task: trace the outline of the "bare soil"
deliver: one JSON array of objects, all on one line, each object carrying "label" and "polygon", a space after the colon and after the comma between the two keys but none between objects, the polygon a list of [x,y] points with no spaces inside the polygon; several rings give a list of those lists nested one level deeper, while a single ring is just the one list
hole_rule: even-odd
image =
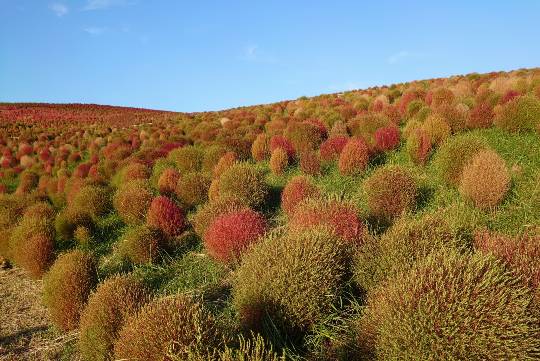
[{"label": "bare soil", "polygon": [[0,360],[76,360],[77,358],[73,351],[76,340],[76,333],[60,333],[53,328],[48,317],[47,311],[41,302],[42,286],[42,281],[29,278],[22,269],[15,268],[0,268]]}]

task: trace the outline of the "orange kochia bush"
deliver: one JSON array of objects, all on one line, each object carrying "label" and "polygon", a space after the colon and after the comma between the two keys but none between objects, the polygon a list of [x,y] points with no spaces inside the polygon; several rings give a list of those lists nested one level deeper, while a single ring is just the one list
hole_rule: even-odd
[{"label": "orange kochia bush", "polygon": [[303,176],[295,176],[290,180],[284,188],[281,195],[281,205],[285,213],[289,216],[291,216],[299,203],[308,198],[314,198],[320,196],[320,191],[307,177]]},{"label": "orange kochia bush", "polygon": [[363,139],[359,137],[354,137],[349,140],[341,152],[338,165],[341,175],[355,175],[365,170],[367,166],[369,159],[369,152],[368,147]]}]

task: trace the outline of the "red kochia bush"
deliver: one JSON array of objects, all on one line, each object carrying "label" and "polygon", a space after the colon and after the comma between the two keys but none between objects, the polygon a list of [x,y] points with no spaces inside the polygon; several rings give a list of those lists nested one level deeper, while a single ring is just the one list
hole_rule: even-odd
[{"label": "red kochia bush", "polygon": [[290,217],[289,228],[294,231],[306,230],[318,226],[324,226],[328,227],[339,237],[347,241],[354,243],[361,243],[363,240],[364,230],[364,226],[357,214],[356,210],[352,205],[334,200],[312,199],[308,199],[297,205],[292,217]]},{"label": "red kochia bush", "polygon": [[479,128],[487,128],[492,126],[493,122],[494,114],[492,106],[486,102],[481,102],[476,105],[471,111],[467,123],[467,127],[472,129]]},{"label": "red kochia bush", "polygon": [[289,181],[283,190],[281,196],[281,204],[282,208],[287,215],[291,216],[299,203],[308,198],[314,198],[320,196],[320,192],[316,186],[305,176],[296,176]]},{"label": "red kochia bush", "polygon": [[204,237],[205,246],[211,256],[216,259],[222,262],[227,263],[238,259],[242,251],[264,234],[266,230],[266,222],[263,216],[259,213],[245,207],[244,209],[224,214],[217,217],[205,232]]},{"label": "red kochia bush", "polygon": [[339,157],[340,154],[347,143],[350,137],[338,135],[330,138],[323,142],[320,147],[320,152],[321,160],[326,161],[330,161],[334,160]]},{"label": "red kochia bush", "polygon": [[277,134],[270,139],[270,152],[273,153],[276,149],[280,148],[284,150],[287,154],[289,158],[289,159],[293,159],[295,155],[295,150],[292,143],[286,138]]},{"label": "red kochia bush", "polygon": [[340,155],[339,162],[339,170],[341,175],[355,175],[365,170],[367,166],[369,159],[369,152],[368,147],[363,139],[358,137],[355,137],[350,139],[344,148]]},{"label": "red kochia bush", "polygon": [[383,152],[394,149],[398,146],[400,141],[400,137],[399,128],[396,126],[389,126],[381,128],[376,130],[374,135],[375,141],[375,145],[376,149]]},{"label": "red kochia bush", "polygon": [[173,201],[166,197],[162,196],[154,197],[147,214],[147,223],[149,226],[160,230],[169,237],[174,237],[182,233],[186,226],[186,221],[184,213],[182,209],[176,205]]}]

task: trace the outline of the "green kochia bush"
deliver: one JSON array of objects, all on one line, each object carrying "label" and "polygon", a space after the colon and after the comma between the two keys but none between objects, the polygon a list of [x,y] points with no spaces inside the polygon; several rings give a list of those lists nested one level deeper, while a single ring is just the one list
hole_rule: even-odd
[{"label": "green kochia bush", "polygon": [[487,143],[481,138],[469,135],[469,133],[452,137],[442,144],[441,146],[435,154],[433,163],[436,168],[438,175],[449,185],[458,187],[463,168],[472,158],[477,153],[482,150],[487,149]]},{"label": "green kochia bush", "polygon": [[464,248],[466,244],[449,225],[444,216],[436,213],[429,213],[417,218],[405,215],[400,218],[383,234],[378,238],[369,239],[356,253],[354,270],[355,280],[360,287],[366,290],[370,290],[386,279],[409,269],[416,261],[425,257],[433,252],[448,248],[459,250]]},{"label": "green kochia bush", "polygon": [[136,314],[131,316],[124,325],[114,346],[114,359],[144,360],[148,361],[169,359],[165,357],[171,353],[177,355],[180,359],[184,359],[189,349],[198,345],[211,348],[219,347],[222,341],[222,337],[219,333],[214,320],[203,308],[189,297],[184,295],[178,295],[156,299],[147,304]]},{"label": "green kochia bush", "polygon": [[367,315],[360,322],[359,346],[381,360],[531,360],[537,358],[540,347],[539,329],[540,321],[531,311],[532,294],[529,289],[494,257],[477,254],[469,255],[446,251],[432,254],[417,264],[408,272],[399,274],[368,295]]},{"label": "green kochia bush", "polygon": [[43,287],[43,300],[50,313],[51,318],[55,325],[65,331],[77,328],[80,315],[87,301],[87,299],[91,291],[97,283],[96,265],[94,259],[88,254],[79,250],[74,250],[59,256],[44,278]]},{"label": "green kochia bush", "polygon": [[120,330],[127,318],[136,313],[140,307],[144,305],[149,299],[149,293],[142,283],[142,282],[131,276],[127,275],[123,276],[115,276],[104,281],[90,297],[88,303],[81,316],[80,325],[79,348],[83,360],[95,361],[102,360],[112,360],[113,345],[118,336]]},{"label": "green kochia bush", "polygon": [[268,186],[266,185],[263,172],[248,163],[237,163],[232,166],[223,173],[219,179],[219,191],[220,197],[231,197],[248,206],[253,207],[259,207],[263,205],[266,200],[268,192]]},{"label": "green kochia bush", "polygon": [[323,229],[312,229],[307,231],[280,236],[270,236],[254,247],[251,252],[245,254],[241,265],[235,275],[233,283],[233,304],[239,315],[242,325],[246,328],[272,335],[271,327],[275,327],[283,334],[292,339],[306,332],[327,313],[338,300],[348,272],[350,245]]}]

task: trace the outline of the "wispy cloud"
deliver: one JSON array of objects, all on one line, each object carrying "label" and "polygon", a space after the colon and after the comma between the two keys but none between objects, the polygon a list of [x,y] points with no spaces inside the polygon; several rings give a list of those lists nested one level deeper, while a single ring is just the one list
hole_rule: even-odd
[{"label": "wispy cloud", "polygon": [[69,8],[65,5],[61,3],[51,3],[48,8],[54,12],[56,16],[61,17],[65,15],[69,12]]},{"label": "wispy cloud", "polygon": [[104,27],[87,27],[83,29],[84,31],[93,36],[97,36],[102,34],[106,32],[108,28]]},{"label": "wispy cloud", "polygon": [[260,50],[259,46],[256,44],[251,44],[243,48],[241,59],[245,61],[253,62],[268,63],[274,63],[278,60],[273,56]]},{"label": "wispy cloud", "polygon": [[88,11],[104,9],[111,8],[109,7],[122,6],[129,5],[133,3],[132,1],[124,0],[86,0],[86,4],[83,8],[84,11]]},{"label": "wispy cloud", "polygon": [[401,51],[391,55],[386,59],[388,64],[396,64],[403,61],[404,60],[413,58],[418,59],[423,58],[427,55],[425,53],[413,52],[405,50]]}]

